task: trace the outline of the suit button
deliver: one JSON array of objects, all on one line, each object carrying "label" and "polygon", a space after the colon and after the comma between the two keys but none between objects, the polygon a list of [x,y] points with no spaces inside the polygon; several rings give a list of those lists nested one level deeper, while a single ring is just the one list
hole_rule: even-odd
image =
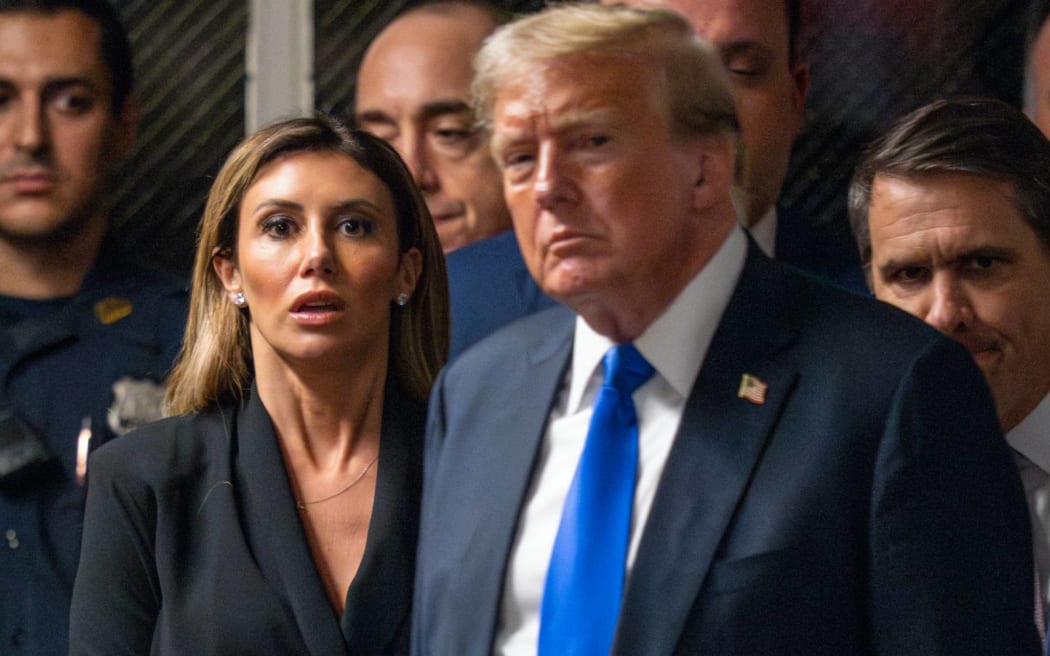
[{"label": "suit button", "polygon": [[17,535],[16,531],[13,529],[8,529],[5,533],[5,537],[7,544],[10,549],[18,549],[20,544]]}]

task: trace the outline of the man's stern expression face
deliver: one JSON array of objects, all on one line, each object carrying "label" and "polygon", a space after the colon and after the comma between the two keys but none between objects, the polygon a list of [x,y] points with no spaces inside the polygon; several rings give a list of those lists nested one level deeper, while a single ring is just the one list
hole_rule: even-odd
[{"label": "man's stern expression face", "polygon": [[783,0],[628,0],[627,4],[650,8],[664,8],[676,11],[688,19],[695,32],[710,41],[718,50],[730,76],[745,154],[743,185],[746,195],[746,223],[751,226],[776,204],[788,168],[792,146],[801,128],[804,117],[805,98],[809,83],[808,69],[802,62],[791,62],[787,11]]},{"label": "man's stern expression face", "polygon": [[[618,300],[648,299],[657,304],[669,302],[725,237],[727,226],[705,225],[696,218],[698,205],[728,200],[733,151],[727,139],[676,138],[671,135],[663,73],[650,58],[574,56],[540,67],[497,90],[493,113],[493,152],[502,169],[506,196],[527,267],[546,293],[585,314],[589,304],[616,304]],[[706,148],[718,153],[718,163],[707,161]],[[708,174],[709,184],[699,183]]]},{"label": "man's stern expression face", "polygon": [[1050,254],[1024,219],[1014,201],[1012,187],[1007,183],[962,173],[938,173],[907,180],[880,174],[874,180],[869,216],[872,249],[871,280],[875,296],[909,312],[966,346],[989,381],[1004,430],[1014,427],[1050,389]]},{"label": "man's stern expression face", "polygon": [[35,241],[66,240],[90,222],[102,220],[102,202],[110,172],[132,143],[134,127],[126,112],[118,116],[113,112],[109,72],[102,58],[100,29],[92,19],[76,11],[64,10],[53,13],[17,12],[0,13],[0,241]]},{"label": "man's stern expression face", "polygon": [[447,15],[438,15],[426,10],[417,10],[395,21],[371,45],[358,74],[356,98],[355,124],[392,144],[409,166],[432,215],[445,253],[472,242],[498,233],[510,227],[509,214],[503,199],[498,169],[491,159],[487,135],[476,127],[470,103],[469,88],[473,72],[471,61],[492,28],[491,19],[479,8],[457,7]]}]

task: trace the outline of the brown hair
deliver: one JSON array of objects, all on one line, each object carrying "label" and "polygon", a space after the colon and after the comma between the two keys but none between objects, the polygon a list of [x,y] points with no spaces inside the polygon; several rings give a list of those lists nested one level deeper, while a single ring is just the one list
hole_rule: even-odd
[{"label": "brown hair", "polygon": [[1050,143],[1025,115],[1010,105],[991,98],[959,98],[948,100],[939,100],[918,109],[898,120],[885,135],[869,146],[855,172],[848,193],[849,218],[863,266],[869,266],[872,255],[868,214],[874,180],[879,173],[912,181],[930,173],[964,173],[1008,183],[1020,214],[1038,236],[1045,249],[1050,253]]},{"label": "brown hair", "polygon": [[374,174],[388,187],[395,205],[400,253],[416,247],[422,255],[422,269],[414,292],[405,308],[391,306],[390,366],[401,386],[411,395],[424,401],[436,374],[447,358],[449,336],[448,291],[444,259],[430,214],[406,167],[392,148],[367,132],[352,130],[325,116],[285,120],[263,128],[243,141],[230,154],[212,185],[201,221],[192,280],[189,315],[182,348],[168,384],[167,403],[171,413],[196,412],[219,402],[243,397],[252,376],[252,359],[247,314],[231,303],[212,263],[215,254],[235,247],[239,204],[262,168],[278,158],[300,152],[332,152],[344,154]]}]

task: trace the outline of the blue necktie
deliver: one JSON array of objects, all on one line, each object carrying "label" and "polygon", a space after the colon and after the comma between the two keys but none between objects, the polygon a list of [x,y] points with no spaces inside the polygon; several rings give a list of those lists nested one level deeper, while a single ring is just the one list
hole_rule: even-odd
[{"label": "blue necktie", "polygon": [[543,656],[566,655],[607,656],[611,648],[621,603],[638,457],[638,424],[632,397],[633,392],[654,374],[654,369],[631,343],[612,347],[603,358],[605,377],[596,402],[584,449],[566,499],[550,561],[542,603],[538,655]]}]

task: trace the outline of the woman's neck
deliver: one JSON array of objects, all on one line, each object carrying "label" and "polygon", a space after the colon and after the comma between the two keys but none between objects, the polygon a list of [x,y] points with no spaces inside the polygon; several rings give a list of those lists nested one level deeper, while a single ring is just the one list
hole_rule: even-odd
[{"label": "woman's neck", "polygon": [[281,442],[288,463],[293,470],[327,471],[345,469],[361,459],[368,460],[377,454],[386,379],[386,357],[384,352],[382,359],[365,357],[351,359],[335,358],[331,360],[346,363],[336,367],[289,366],[286,361],[265,357],[256,359],[256,386]]}]

